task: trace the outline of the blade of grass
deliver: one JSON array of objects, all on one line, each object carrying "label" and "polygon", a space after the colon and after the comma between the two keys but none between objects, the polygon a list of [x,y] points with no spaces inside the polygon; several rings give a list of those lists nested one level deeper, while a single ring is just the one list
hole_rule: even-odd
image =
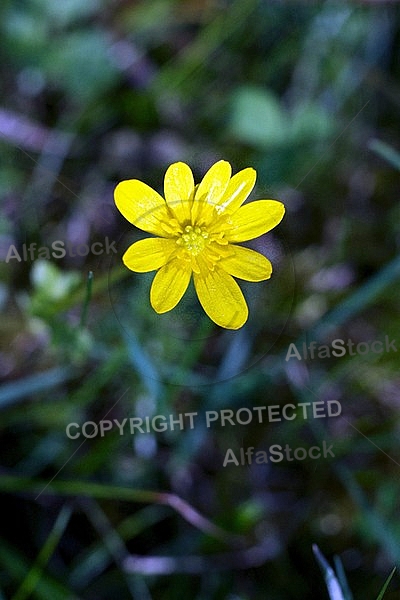
[{"label": "blade of grass", "polygon": [[368,531],[374,536],[377,541],[384,549],[390,558],[395,562],[400,561],[400,549],[399,540],[393,530],[377,511],[372,507],[362,489],[355,479],[352,473],[346,468],[341,465],[332,463],[333,468],[335,469],[344,487],[357,506],[361,513],[364,521],[368,526]]},{"label": "blade of grass", "polygon": [[137,339],[133,331],[128,333],[124,332],[124,338],[130,362],[133,366],[140,377],[143,384],[154,398],[160,398],[161,394],[160,376],[156,367],[150,357]]},{"label": "blade of grass", "polygon": [[163,68],[153,82],[152,87],[155,93],[164,93],[168,90],[179,90],[186,81],[196,73],[199,69],[203,69],[212,56],[225,40],[234,34],[239,27],[244,27],[248,18],[257,6],[257,0],[235,0],[230,6],[228,11],[223,10],[220,15],[216,16],[208,25],[202,28],[198,36],[189,47],[184,49],[180,55]]},{"label": "blade of grass", "polygon": [[[123,264],[121,267],[117,267],[108,272],[107,272],[96,278],[93,284],[92,290],[93,296],[100,294],[107,290],[113,284],[117,283],[127,277],[131,273]],[[86,286],[81,285],[79,289],[72,293],[68,297],[56,302],[52,302],[47,311],[48,318],[58,314],[84,302],[87,291]]]},{"label": "blade of grass", "polygon": [[101,362],[81,379],[79,387],[71,392],[69,396],[69,401],[71,405],[79,407],[85,407],[98,398],[101,393],[102,389],[112,381],[125,359],[126,354],[124,349],[107,349],[107,360]]},{"label": "blade of grass", "polygon": [[[97,542],[86,548],[75,558],[73,567],[69,579],[70,583],[74,589],[82,589],[88,586],[91,580],[96,577],[108,567],[112,559],[103,544]],[[126,542],[132,539],[148,528],[149,528],[170,516],[168,510],[164,507],[150,505],[136,512],[128,517],[116,527],[117,534]]]},{"label": "blade of grass", "polygon": [[328,591],[331,600],[345,600],[341,587],[337,578],[333,570],[330,566],[316,544],[313,544],[313,550],[314,554],[324,576],[325,581]]},{"label": "blade of grass", "polygon": [[66,445],[65,438],[57,432],[53,432],[46,435],[38,441],[26,457],[23,458],[16,466],[17,471],[22,472],[26,475],[33,477],[43,471],[47,467],[52,464],[55,459],[65,450]]},{"label": "blade of grass", "polygon": [[383,597],[389,585],[391,580],[393,577],[396,570],[396,568],[393,568],[392,572],[391,572],[386,581],[377,598],[377,600],[382,600]]},{"label": "blade of grass", "polygon": [[32,480],[26,477],[9,475],[1,475],[0,480],[0,490],[7,492],[35,493],[41,495],[89,496],[99,499],[108,499],[149,504],[158,504],[170,507],[190,524],[206,534],[220,540],[226,544],[236,546],[242,546],[246,540],[241,536],[231,534],[213,523],[201,514],[188,503],[173,493],[158,492],[111,485],[106,485],[84,481],[66,481],[54,480],[50,482],[42,480]]},{"label": "blade of grass", "polygon": [[[296,348],[301,348],[303,343],[307,343],[310,341],[321,341],[328,335],[330,331],[335,330],[377,301],[380,295],[384,293],[386,289],[393,286],[400,278],[400,257],[398,256],[372,276],[349,296],[332,309],[322,316],[311,328],[300,335],[294,342]],[[270,370],[275,369],[275,375],[285,369],[288,364],[286,360],[287,350],[286,348],[283,353],[275,362]],[[235,393],[234,388],[239,384],[236,380],[234,385],[229,382],[224,382],[219,385],[219,393],[225,385],[229,391],[227,395],[231,398]],[[241,377],[243,384],[248,384],[253,376],[250,370],[248,374],[244,373]],[[250,394],[253,388],[251,384],[245,393]],[[255,379],[255,385],[259,385],[259,382]],[[261,378],[266,378],[264,373]]]},{"label": "blade of grass", "polygon": [[[19,583],[26,575],[29,569],[29,565],[24,557],[14,548],[3,540],[0,539],[0,563],[2,570],[7,572],[13,580]],[[36,588],[33,592],[32,596],[38,600],[79,600],[78,596],[66,588],[63,584],[46,574],[45,574],[38,583]]]},{"label": "blade of grass", "polygon": [[[321,341],[330,331],[338,328],[367,308],[378,299],[381,294],[390,286],[393,286],[396,281],[400,279],[400,256],[396,257],[373,275],[363,284],[336,306],[325,314],[307,331],[300,336],[295,342],[295,346],[298,348],[308,341]],[[287,363],[284,359],[280,361],[281,368]]]},{"label": "blade of grass", "polygon": [[123,563],[129,555],[127,549],[123,540],[120,536],[117,531],[112,525],[104,512],[96,501],[92,499],[86,499],[80,503],[93,527],[99,535],[107,552],[116,565],[124,580],[130,595],[134,600],[135,596],[135,588],[131,577],[123,570]]},{"label": "blade of grass", "polygon": [[35,562],[11,600],[26,600],[32,593],[36,587],[42,575],[43,571],[54,552],[67,526],[71,516],[72,510],[70,506],[64,505],[59,514],[50,533],[43,546]]},{"label": "blade of grass", "polygon": [[82,329],[85,327],[87,319],[88,308],[91,300],[92,295],[93,279],[93,272],[89,271],[87,279],[86,289],[86,293],[83,305],[80,319],[79,328]]},{"label": "blade of grass", "polygon": [[372,139],[368,145],[369,149],[379,156],[385,160],[398,170],[400,170],[400,153],[395,150],[389,145],[381,141],[376,139]]},{"label": "blade of grass", "polygon": [[47,371],[26,377],[17,381],[5,384],[0,389],[0,409],[20,401],[27,397],[39,392],[45,391],[64,383],[75,377],[76,371],[67,367],[57,367]]},{"label": "blade of grass", "polygon": [[345,598],[345,600],[353,600],[353,596],[349,587],[346,575],[343,566],[342,562],[338,556],[334,556],[334,562],[337,575],[340,584]]},{"label": "blade of grass", "polygon": [[330,329],[336,329],[368,307],[372,302],[376,301],[381,293],[388,287],[393,285],[395,281],[400,279],[400,257],[398,256],[372,276],[352,294],[320,319],[309,331],[296,342],[296,346],[300,347],[301,343],[308,338],[314,341],[318,341],[326,335]]}]

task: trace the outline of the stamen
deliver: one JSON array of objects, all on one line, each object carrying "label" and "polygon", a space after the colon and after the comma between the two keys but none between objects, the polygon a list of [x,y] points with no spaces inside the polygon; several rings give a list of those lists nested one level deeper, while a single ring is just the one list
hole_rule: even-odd
[{"label": "stamen", "polygon": [[193,256],[196,256],[202,252],[205,247],[209,242],[209,236],[208,232],[204,229],[198,226],[188,225],[184,227],[184,231],[181,235],[177,240],[177,244],[186,249],[189,254]]}]

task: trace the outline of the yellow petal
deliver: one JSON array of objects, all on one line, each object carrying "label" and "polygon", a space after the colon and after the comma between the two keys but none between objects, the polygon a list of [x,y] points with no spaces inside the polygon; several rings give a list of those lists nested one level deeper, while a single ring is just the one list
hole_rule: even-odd
[{"label": "yellow petal", "polygon": [[164,181],[164,191],[166,203],[174,212],[179,222],[183,223],[190,220],[191,215],[190,211],[193,199],[194,189],[194,181],[192,172],[189,166],[182,162],[178,162],[171,165],[166,171]]},{"label": "yellow petal", "polygon": [[226,190],[220,200],[219,205],[218,212],[227,209],[231,212],[235,212],[240,207],[250,194],[254,187],[256,179],[256,171],[252,168],[246,168],[235,174],[230,180]]},{"label": "yellow petal", "polygon": [[229,329],[238,329],[243,326],[247,319],[248,315],[248,310],[246,302],[240,288],[234,279],[227,273],[223,270],[216,267],[213,271],[206,269],[202,269],[202,274],[198,274],[194,273],[194,282],[196,291],[200,302],[204,310],[211,320],[220,326]]},{"label": "yellow petal", "polygon": [[168,223],[171,217],[168,212],[166,204],[163,198],[154,190],[146,184],[138,180],[127,180],[119,183],[116,187],[114,193],[115,204],[120,212],[130,223],[143,230],[150,233],[166,237],[165,231],[162,226],[163,222]]},{"label": "yellow petal", "polygon": [[157,313],[164,313],[174,308],[182,298],[188,286],[192,271],[189,263],[181,259],[173,259],[160,269],[155,276],[151,287],[150,296],[151,305]]},{"label": "yellow petal", "polygon": [[138,241],[131,245],[124,254],[122,259],[124,263],[130,270],[138,272],[146,272],[158,269],[166,264],[177,248],[176,241],[172,239],[158,238],[147,238]]},{"label": "yellow petal", "polygon": [[232,216],[232,226],[226,233],[226,238],[231,242],[240,242],[255,238],[269,231],[277,225],[282,219],[285,212],[285,207],[281,202],[274,200],[258,200],[245,205],[239,208]]},{"label": "yellow petal", "polygon": [[192,223],[201,224],[202,220],[207,220],[209,216],[208,210],[210,206],[214,206],[219,203],[228,186],[231,175],[231,165],[226,161],[221,160],[213,165],[204,176],[197,189],[192,207]]},{"label": "yellow petal", "polygon": [[270,278],[272,273],[272,266],[269,260],[261,254],[253,250],[239,246],[229,245],[229,249],[232,255],[221,258],[218,265],[231,275],[247,281],[262,281]]}]

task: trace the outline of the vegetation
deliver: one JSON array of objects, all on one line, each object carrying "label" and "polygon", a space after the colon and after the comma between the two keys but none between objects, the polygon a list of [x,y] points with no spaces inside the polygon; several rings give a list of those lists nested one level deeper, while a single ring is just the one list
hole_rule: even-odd
[{"label": "vegetation", "polygon": [[[260,0],[160,0],[129,2],[122,0],[3,0],[0,6],[2,100],[0,106],[0,303],[1,307],[0,420],[2,518],[0,522],[0,600],[134,599],[271,600],[339,599],[325,583],[318,566],[345,599],[398,598],[398,573],[381,589],[400,557],[399,478],[400,319],[399,194],[399,6],[390,2],[264,2]],[[273,278],[257,284],[240,282],[250,310],[248,323],[236,332],[220,328],[205,316],[192,288],[173,311],[158,316],[150,306],[149,291],[153,274],[136,274],[123,267],[124,251],[143,234],[122,218],[113,201],[114,187],[122,180],[138,178],[162,193],[162,178],[169,164],[182,160],[191,166],[197,183],[211,165],[222,158],[232,163],[234,173],[250,165],[258,171],[257,185],[250,199],[269,198],[283,201],[287,213],[278,228],[246,244],[272,260]],[[207,426],[206,412],[247,409],[295,404],[339,401],[341,416],[224,423],[218,418]],[[223,465],[228,449],[264,451],[276,444],[307,448],[331,444],[335,457],[275,462]],[[339,356],[327,352],[303,358],[303,345],[330,346],[334,340],[351,341],[356,349]],[[175,419],[184,413],[196,413],[195,422],[157,432],[150,421],[157,415]],[[114,427],[90,438],[93,426],[108,419]],[[67,252],[48,256],[54,242],[62,242]],[[364,350],[374,341],[382,341],[382,353]],[[143,434],[129,422],[148,418]],[[287,357],[292,343],[302,355]],[[87,436],[74,437],[88,421]],[[96,242],[103,245],[99,255],[90,250]],[[127,420],[122,436],[117,424]]]}]

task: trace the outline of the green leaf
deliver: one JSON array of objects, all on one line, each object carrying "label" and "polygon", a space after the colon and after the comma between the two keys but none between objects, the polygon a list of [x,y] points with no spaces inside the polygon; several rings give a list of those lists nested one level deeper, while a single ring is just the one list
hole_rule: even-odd
[{"label": "green leaf", "polygon": [[49,18],[59,26],[64,27],[78,20],[89,17],[102,8],[98,0],[85,0],[85,3],[80,0],[65,0],[56,3],[52,0],[35,0],[42,13],[44,18]]},{"label": "green leaf", "polygon": [[362,522],[366,532],[364,534],[372,537],[383,547],[385,551],[394,562],[400,560],[399,540],[396,533],[387,521],[370,503],[368,498],[359,484],[351,472],[346,468],[340,465],[336,465],[336,469],[342,482],[348,493],[358,507],[362,518]]},{"label": "green leaf", "polygon": [[389,585],[391,580],[393,577],[396,570],[396,568],[393,568],[392,572],[391,572],[386,581],[377,598],[377,600],[382,600],[383,597]]},{"label": "green leaf", "polygon": [[12,600],[26,600],[32,594],[41,578],[45,567],[53,554],[67,526],[72,513],[72,509],[65,505],[61,510],[50,533],[39,554],[34,564],[25,577]]},{"label": "green leaf", "polygon": [[230,129],[233,135],[240,141],[247,144],[266,147],[282,144],[286,139],[288,132],[288,124],[278,99],[272,92],[253,86],[243,86],[234,94],[230,122]]},{"label": "green leaf", "polygon": [[325,138],[333,133],[335,128],[334,121],[324,108],[317,103],[312,101],[297,105],[293,111],[285,110],[281,105],[279,98],[267,89],[254,86],[242,86],[233,96],[230,120],[228,128],[234,137],[244,143],[261,148],[269,148],[294,144],[303,144],[318,139]]},{"label": "green leaf", "polygon": [[353,600],[353,596],[349,587],[348,583],[343,566],[342,562],[338,556],[334,556],[334,563],[338,579],[340,583],[345,599],[346,600]]},{"label": "green leaf", "polygon": [[[5,541],[0,539],[0,565],[1,569],[11,576],[16,582],[20,582],[25,576],[29,566],[24,556]],[[78,600],[77,596],[66,588],[63,583],[58,581],[46,574],[38,583],[36,589],[31,596],[37,600]]]},{"label": "green leaf", "polygon": [[381,157],[389,163],[398,170],[400,170],[400,153],[398,152],[389,145],[377,139],[374,139],[369,142],[368,147],[376,154]]},{"label": "green leaf", "polygon": [[76,372],[68,367],[57,367],[47,371],[28,376],[22,379],[5,384],[0,387],[0,409],[23,400],[27,397],[45,391],[47,391],[64,383],[76,376]]},{"label": "green leaf", "polygon": [[328,563],[316,544],[313,544],[313,551],[316,558],[323,574],[330,598],[332,600],[346,600],[338,580],[333,570]]},{"label": "green leaf", "polygon": [[117,79],[118,75],[116,67],[111,61],[109,53],[109,42],[104,31],[93,28],[89,30],[76,31],[64,35],[53,41],[48,53],[43,59],[43,67],[51,81],[73,98],[75,102],[80,101],[84,103],[91,101],[107,91]]},{"label": "green leaf", "polygon": [[323,107],[314,102],[309,102],[297,105],[295,110],[291,116],[290,127],[290,139],[294,142],[300,143],[327,137],[334,132],[334,120]]}]

